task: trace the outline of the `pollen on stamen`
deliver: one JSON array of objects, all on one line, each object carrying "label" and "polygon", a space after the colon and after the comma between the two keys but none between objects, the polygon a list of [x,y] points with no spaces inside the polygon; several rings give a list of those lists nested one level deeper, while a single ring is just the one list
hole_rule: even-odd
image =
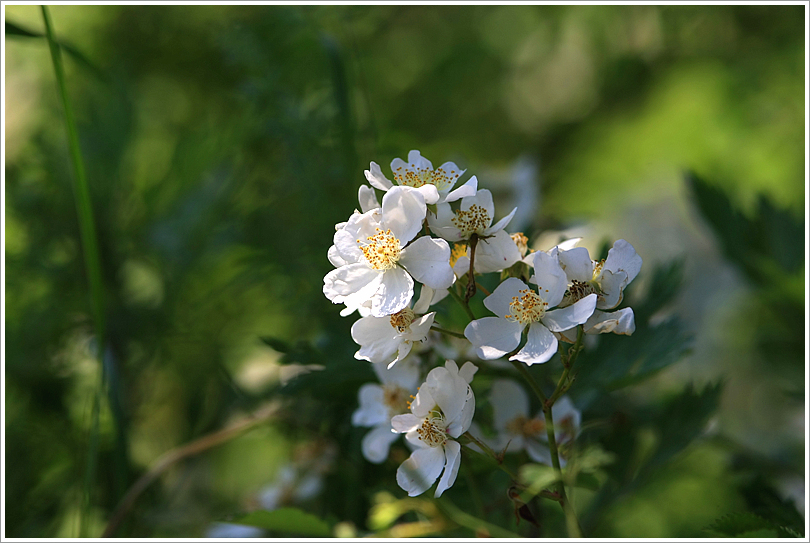
[{"label": "pollen on stamen", "polygon": [[385,270],[395,267],[401,253],[400,242],[392,233],[390,229],[383,231],[379,228],[376,228],[377,234],[367,237],[367,243],[363,244],[362,240],[356,240],[370,266],[374,269]]}]

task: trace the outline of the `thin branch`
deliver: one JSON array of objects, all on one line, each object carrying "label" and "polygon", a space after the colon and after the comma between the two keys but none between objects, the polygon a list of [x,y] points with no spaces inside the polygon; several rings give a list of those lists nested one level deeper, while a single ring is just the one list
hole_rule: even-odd
[{"label": "thin branch", "polygon": [[116,508],[101,537],[112,537],[142,492],[171,466],[177,462],[186,458],[194,456],[237,437],[249,429],[274,417],[279,410],[280,404],[276,402],[272,402],[248,416],[225,428],[202,437],[187,444],[168,451],[161,456],[146,473],[131,486]]}]

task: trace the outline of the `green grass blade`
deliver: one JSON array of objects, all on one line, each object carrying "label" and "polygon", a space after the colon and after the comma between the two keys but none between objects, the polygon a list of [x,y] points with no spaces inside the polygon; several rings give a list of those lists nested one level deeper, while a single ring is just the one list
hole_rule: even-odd
[{"label": "green grass blade", "polygon": [[86,270],[90,289],[91,307],[96,335],[96,352],[99,362],[100,380],[93,406],[91,428],[90,444],[84,483],[82,512],[78,534],[84,538],[87,527],[86,519],[90,504],[90,495],[95,480],[98,437],[99,404],[104,384],[103,358],[105,339],[105,323],[103,290],[101,268],[95,225],[88,186],[73,113],[68,100],[60,49],[55,39],[48,9],[44,4],[41,8],[46,30],[46,35],[52,58],[59,96],[62,104],[73,171],[73,184]]}]

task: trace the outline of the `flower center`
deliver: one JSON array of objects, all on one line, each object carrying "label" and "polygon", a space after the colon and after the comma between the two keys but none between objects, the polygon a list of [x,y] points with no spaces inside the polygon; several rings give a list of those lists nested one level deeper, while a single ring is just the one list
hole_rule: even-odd
[{"label": "flower center", "polygon": [[466,243],[455,243],[451,252],[450,261],[450,266],[453,267],[461,256],[466,256],[467,252],[467,247]]},{"label": "flower center", "polygon": [[414,313],[412,309],[406,307],[400,311],[390,316],[390,323],[392,327],[396,329],[399,333],[403,333],[409,330],[409,327],[414,318]]},{"label": "flower center", "polygon": [[377,234],[367,237],[365,243],[360,240],[356,240],[366,259],[371,267],[378,270],[387,270],[394,267],[399,259],[401,251],[399,240],[392,234],[390,229],[385,231],[377,228]]},{"label": "flower center", "polygon": [[545,422],[538,418],[528,419],[524,416],[521,415],[511,420],[506,426],[506,430],[511,434],[516,435],[521,435],[525,437],[530,437],[539,435],[545,431]]},{"label": "flower center", "polygon": [[428,184],[436,186],[437,190],[441,191],[449,189],[461,175],[455,169],[448,172],[441,167],[436,170],[425,168],[417,168],[412,164],[403,171],[403,167],[399,167],[394,173],[395,180],[400,185],[408,186],[418,188]]},{"label": "flower center", "polygon": [[443,445],[447,440],[446,423],[442,414],[437,410],[433,410],[417,429],[418,439],[424,442],[431,447],[438,447]]},{"label": "flower center", "polygon": [[598,262],[594,261],[594,267],[593,274],[592,278],[595,282],[599,276],[600,275],[602,270],[605,263],[605,262],[604,258],[602,260]]},{"label": "flower center", "polygon": [[468,210],[460,209],[455,212],[455,216],[450,221],[461,231],[464,236],[468,236],[473,233],[481,234],[484,230],[490,226],[492,219],[484,208],[476,204],[472,204]]},{"label": "flower center", "polygon": [[383,385],[383,402],[387,408],[391,417],[406,411],[409,406],[407,401],[408,395],[406,390],[398,386],[388,384],[390,385]]},{"label": "flower center", "polygon": [[537,293],[528,288],[519,290],[519,296],[513,297],[510,306],[510,314],[504,315],[507,320],[525,325],[530,323],[539,321],[545,313],[548,303],[543,300]]},{"label": "flower center", "polygon": [[510,235],[510,236],[515,243],[518,249],[521,256],[525,256],[528,251],[528,238],[521,231]]},{"label": "flower center", "polygon": [[572,280],[572,284],[570,285],[566,294],[567,300],[570,305],[580,300],[593,293],[598,293],[598,291],[592,283],[588,282],[581,282],[577,280]]}]

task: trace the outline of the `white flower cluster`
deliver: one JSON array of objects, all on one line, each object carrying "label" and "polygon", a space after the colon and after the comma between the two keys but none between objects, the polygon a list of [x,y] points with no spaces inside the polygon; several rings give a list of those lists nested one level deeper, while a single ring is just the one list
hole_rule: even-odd
[{"label": "white flower cluster", "polygon": [[[521,233],[508,234],[505,230],[518,208],[497,221],[491,192],[479,188],[476,176],[453,189],[465,171],[450,161],[436,168],[415,149],[405,162],[398,158],[391,161],[392,182],[373,161],[364,173],[370,185],[361,185],[358,196],[360,209],[335,227],[334,242],[327,254],[335,269],[325,276],[323,292],[331,302],[345,306],[340,315],[361,314],[350,331],[359,348],[354,358],[372,363],[380,384],[366,384],[359,390],[359,407],[354,414],[352,424],[372,428],[361,443],[364,456],[374,464],[386,461],[392,442],[403,432],[413,453],[397,470],[397,483],[413,497],[424,492],[442,475],[435,492],[437,497],[454,483],[459,468],[461,445],[457,439],[471,427],[476,402],[470,383],[478,368],[469,361],[459,367],[452,359],[429,371],[420,387],[420,352],[435,346],[438,326],[429,308],[450,294],[463,303],[456,281],[466,277],[468,297],[474,294],[477,274],[500,272],[503,280],[482,302],[495,315],[470,321],[463,333],[479,359],[492,360],[504,357],[530,365],[548,362],[557,350],[559,341],[575,343],[579,326],[587,335],[609,332],[631,335],[635,327],[631,308],[609,312],[621,303],[624,289],[639,272],[642,261],[628,241],[617,240],[605,261],[596,262],[573,240],[544,251],[529,252],[528,239]],[[529,419],[528,397],[517,383],[502,380],[494,382],[490,397],[495,415],[496,446],[515,452],[524,449],[534,461],[550,463],[545,426],[540,418]],[[562,445],[573,440],[578,432],[580,415],[566,395],[552,409],[552,416],[561,418],[554,431]],[[376,188],[383,193],[380,202]]]}]

